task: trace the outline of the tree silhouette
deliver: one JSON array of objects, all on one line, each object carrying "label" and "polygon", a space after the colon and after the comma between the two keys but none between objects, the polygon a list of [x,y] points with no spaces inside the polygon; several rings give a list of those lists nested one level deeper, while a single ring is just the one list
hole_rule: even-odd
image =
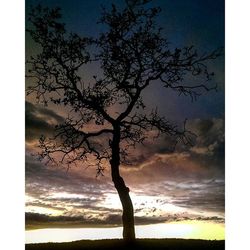
[{"label": "tree silhouette", "polygon": [[[29,20],[31,27],[28,31],[35,42],[40,45],[40,52],[27,62],[27,77],[34,78],[34,85],[27,88],[27,94],[34,94],[39,101],[45,104],[50,102],[67,107],[68,115],[63,124],[56,125],[54,138],[47,139],[43,135],[40,139],[41,157],[49,162],[70,165],[79,162],[86,162],[97,167],[97,175],[102,174],[106,163],[111,167],[112,180],[120,198],[123,210],[123,236],[126,241],[135,239],[133,206],[129,194],[129,190],[119,172],[120,164],[129,164],[130,148],[142,143],[147,137],[147,132],[152,130],[157,132],[156,136],[163,134],[169,135],[175,143],[180,141],[185,144],[189,144],[192,133],[186,129],[185,123],[182,129],[173,124],[164,117],[160,116],[156,109],[149,111],[143,99],[143,91],[158,80],[166,88],[190,97],[194,101],[202,92],[217,88],[208,84],[213,74],[208,71],[207,61],[217,58],[221,53],[220,48],[206,54],[199,55],[193,46],[181,48],[171,49],[167,40],[163,37],[161,28],[156,25],[156,18],[161,8],[145,8],[148,1],[128,0],[124,9],[120,10],[114,5],[108,10],[104,8],[99,22],[105,26],[105,31],[96,38],[83,37],[74,33],[67,33],[64,24],[60,22],[61,15],[59,8],[51,9],[38,6],[32,9],[29,15]],[[86,80],[84,68],[90,64],[99,66],[98,70],[91,80]],[[187,85],[184,80],[189,77],[202,79],[205,84]]]}]

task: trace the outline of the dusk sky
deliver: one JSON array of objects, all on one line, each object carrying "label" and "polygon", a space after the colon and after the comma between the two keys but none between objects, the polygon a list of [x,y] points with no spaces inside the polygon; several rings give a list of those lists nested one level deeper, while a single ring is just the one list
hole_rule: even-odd
[{"label": "dusk sky", "polygon": [[[225,176],[224,105],[225,97],[224,92],[224,56],[209,63],[209,68],[216,73],[210,84],[217,84],[218,90],[205,93],[193,102],[189,97],[181,96],[163,88],[158,84],[146,90],[144,97],[149,108],[158,107],[160,114],[179,124],[187,118],[187,127],[197,135],[195,146],[188,146],[178,145],[174,153],[169,150],[170,141],[166,135],[154,140],[147,140],[144,145],[137,146],[131,155],[133,164],[129,166],[121,166],[121,173],[130,189],[131,198],[134,205],[136,225],[183,221],[204,221],[223,224],[225,217],[224,209],[225,205]],[[45,107],[35,102],[35,98],[31,95],[26,98],[26,217],[27,225],[59,221],[63,220],[73,224],[77,222],[87,225],[121,225],[121,205],[116,191],[111,180],[109,166],[105,167],[104,176],[96,177],[96,167],[90,167],[84,163],[73,166],[68,170],[64,167],[50,167],[39,161],[33,156],[38,150],[38,141],[41,135],[51,136],[55,125],[63,122],[67,115],[67,110],[61,106],[49,105]],[[159,26],[163,27],[163,34],[169,39],[171,48],[194,45],[201,54],[224,46],[224,1],[177,0],[173,1],[154,0],[148,6],[160,6],[162,10],[158,19]],[[101,13],[101,5],[110,8],[112,1],[122,8],[122,1],[100,0],[83,1],[49,0],[26,0],[26,13],[30,12],[28,7],[40,3],[44,6],[53,7],[61,6],[63,19],[67,30],[94,37],[105,28],[97,23]],[[39,49],[27,34],[26,37],[26,58],[37,53]],[[95,74],[99,74],[97,66],[91,66],[85,79],[90,79]],[[25,85],[30,86],[33,81],[27,80]],[[192,81],[190,77],[186,82]]]}]

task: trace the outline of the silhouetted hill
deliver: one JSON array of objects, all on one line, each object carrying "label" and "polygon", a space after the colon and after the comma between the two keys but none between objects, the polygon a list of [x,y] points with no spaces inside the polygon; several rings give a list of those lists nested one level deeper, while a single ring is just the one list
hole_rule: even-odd
[{"label": "silhouetted hill", "polygon": [[26,250],[92,250],[96,249],[105,250],[124,250],[128,249],[129,250],[133,249],[140,250],[148,249],[155,250],[199,250],[197,249],[206,250],[221,250],[225,249],[225,241],[223,240],[218,241],[196,240],[172,239],[139,239],[132,245],[125,244],[122,240],[114,239],[110,240],[87,240],[77,241],[66,243],[54,243],[32,244],[26,244]]}]

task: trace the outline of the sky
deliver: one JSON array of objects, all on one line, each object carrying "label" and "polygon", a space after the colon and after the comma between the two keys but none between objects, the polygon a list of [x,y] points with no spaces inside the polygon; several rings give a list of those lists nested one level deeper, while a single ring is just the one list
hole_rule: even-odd
[{"label": "sky", "polygon": [[[195,146],[185,148],[180,147],[174,152],[168,152],[168,138],[163,136],[155,141],[147,141],[144,146],[138,146],[131,157],[134,163],[132,167],[121,166],[121,173],[130,189],[131,197],[134,205],[136,224],[143,225],[158,223],[194,220],[224,223],[225,215],[224,211],[225,201],[225,177],[224,102],[224,57],[211,63],[210,67],[216,72],[213,82],[218,84],[218,91],[206,93],[194,103],[188,98],[165,92],[160,88],[149,89],[145,94],[146,103],[150,106],[158,106],[160,113],[177,121],[182,121],[188,117],[188,127],[198,135]],[[73,167],[68,171],[61,167],[49,167],[38,161],[33,155],[37,150],[37,143],[41,134],[48,136],[52,135],[54,125],[63,121],[66,113],[65,109],[50,105],[46,107],[36,104],[31,96],[26,98],[26,220],[29,225],[43,223],[51,224],[62,221],[68,224],[78,222],[84,225],[100,226],[107,225],[119,225],[121,221],[121,207],[118,197],[111,181],[109,168],[105,170],[104,176],[96,178],[95,169],[87,166],[83,162],[82,166]],[[196,0],[182,1],[164,1],[156,0],[152,3],[163,8],[158,21],[173,47],[195,45],[202,53],[224,46],[224,1],[200,1]],[[61,6],[64,20],[68,29],[85,35],[94,36],[104,28],[95,24],[100,14],[100,4],[110,6],[112,1],[56,1],[38,1],[26,0],[26,10],[32,5],[39,3],[50,7]],[[30,38],[26,35],[26,58],[36,53],[37,48]],[[116,1],[120,7],[122,1]],[[26,81],[28,85],[33,83]]]}]

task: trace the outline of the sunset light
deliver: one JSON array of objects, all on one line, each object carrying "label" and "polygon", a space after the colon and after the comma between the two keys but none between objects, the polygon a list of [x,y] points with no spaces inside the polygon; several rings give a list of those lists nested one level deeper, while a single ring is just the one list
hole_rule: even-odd
[{"label": "sunset light", "polygon": [[209,246],[223,246],[225,237],[225,140],[224,25],[224,1],[170,0],[106,0],[70,1],[26,0],[26,67],[25,134],[26,138],[25,159],[25,225],[27,247],[30,243],[67,242],[79,240],[103,240],[104,244],[110,244],[109,239],[122,239],[116,244],[135,243],[138,238],[147,244],[165,247],[171,241],[176,250],[179,245],[194,244]]},{"label": "sunset light", "polygon": [[[221,240],[225,239],[225,230],[223,224],[209,223],[202,221],[184,221],[182,222],[177,222],[161,224],[150,225],[142,226],[136,226],[136,233],[138,238],[156,238],[160,239],[169,238],[195,239],[214,240]],[[122,238],[122,227],[116,227],[114,228],[95,228],[63,229],[40,229],[26,232],[26,243],[59,242],[64,242],[77,240],[84,239],[90,239],[94,240],[101,239],[111,239]]]}]

